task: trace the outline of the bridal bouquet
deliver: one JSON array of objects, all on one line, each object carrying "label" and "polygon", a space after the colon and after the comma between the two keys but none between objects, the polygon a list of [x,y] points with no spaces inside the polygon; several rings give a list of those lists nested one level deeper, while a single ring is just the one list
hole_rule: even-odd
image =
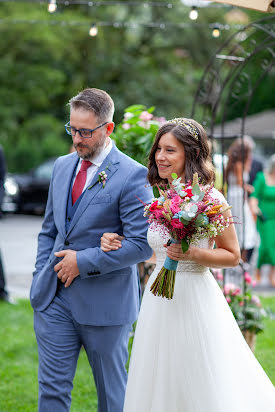
[{"label": "bridal bouquet", "polygon": [[[144,215],[148,217],[149,224],[153,223],[159,226],[166,232],[168,231],[171,237],[169,244],[174,243],[181,243],[183,254],[188,250],[190,243],[206,238],[214,238],[224,230],[230,223],[229,219],[224,218],[223,213],[231,207],[224,207],[211,194],[212,185],[204,186],[199,183],[198,174],[194,173],[193,181],[186,184],[181,184],[181,179],[174,173],[170,176],[174,179],[170,187],[162,188],[156,186],[159,197],[153,199],[151,203],[145,206],[145,211]],[[164,265],[153,283],[150,289],[154,295],[162,296],[169,299],[173,298],[176,271],[178,262],[166,257]]]}]

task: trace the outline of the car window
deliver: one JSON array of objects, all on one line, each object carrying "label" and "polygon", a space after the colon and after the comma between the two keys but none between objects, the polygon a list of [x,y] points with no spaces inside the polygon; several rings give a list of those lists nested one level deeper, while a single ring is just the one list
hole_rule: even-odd
[{"label": "car window", "polygon": [[39,178],[46,179],[50,180],[52,173],[53,168],[55,160],[56,159],[52,159],[42,164],[35,169],[34,172],[35,177]]}]

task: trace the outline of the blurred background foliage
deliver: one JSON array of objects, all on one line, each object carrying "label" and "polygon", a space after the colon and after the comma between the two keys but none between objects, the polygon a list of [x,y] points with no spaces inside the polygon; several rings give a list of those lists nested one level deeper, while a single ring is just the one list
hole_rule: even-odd
[{"label": "blurred background foliage", "polygon": [[[172,25],[184,22],[191,23],[188,14],[191,9],[178,0],[173,0],[173,8],[135,6],[124,3],[103,6],[73,5],[66,6],[58,3],[57,11],[53,14],[48,13],[46,2],[31,2],[18,1],[0,2],[0,53],[1,57],[0,74],[0,143],[4,147],[9,171],[14,172],[26,171],[50,157],[68,153],[71,143],[63,128],[68,119],[69,114],[67,101],[84,87],[95,87],[104,89],[113,97],[116,106],[115,121],[117,123],[116,140],[121,139],[120,147],[127,153],[131,155],[134,149],[129,142],[133,142],[133,135],[128,134],[123,137],[123,114],[126,107],[133,105],[155,106],[154,116],[170,118],[181,116],[189,117],[195,92],[200,78],[208,61],[218,47],[234,30],[233,25],[240,23],[231,16],[232,29],[222,31],[221,36],[215,40],[209,25],[216,23],[226,24],[231,7],[205,7],[199,9],[199,17],[197,21],[183,29]],[[127,27],[100,26],[97,37],[88,36],[90,24],[97,21],[138,23],[135,28]],[[266,104],[274,107],[273,77],[265,84]],[[245,10],[246,23],[263,17],[263,13]],[[166,24],[165,29],[146,27],[139,23],[162,22]],[[254,101],[253,106],[254,113],[262,110],[261,101]],[[238,107],[229,114],[232,119],[238,115]],[[145,141],[141,139],[137,144],[144,149]],[[257,73],[257,64],[254,69]]]}]

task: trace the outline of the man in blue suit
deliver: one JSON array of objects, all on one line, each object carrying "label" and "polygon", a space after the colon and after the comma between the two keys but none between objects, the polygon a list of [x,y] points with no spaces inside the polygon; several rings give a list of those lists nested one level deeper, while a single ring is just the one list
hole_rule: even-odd
[{"label": "man in blue suit", "polygon": [[[139,307],[139,285],[136,264],[149,258],[153,252],[147,244],[147,224],[143,214],[143,206],[140,200],[147,203],[151,200],[152,194],[146,180],[147,169],[119,151],[109,137],[114,129],[113,117],[114,107],[112,99],[106,92],[96,89],[85,89],[70,100],[70,120],[66,125],[66,130],[72,137],[76,152],[57,159],[52,176],[43,226],[38,238],[38,252],[30,296],[31,303],[34,310],[34,326],[39,350],[39,412],[65,412],[70,411],[72,383],[81,346],[85,348],[93,373],[98,395],[98,412],[122,412],[127,375],[125,367],[128,356],[128,338],[131,325],[137,318]],[[123,247],[105,254],[100,248],[100,238],[104,232],[115,232],[124,236]]]}]

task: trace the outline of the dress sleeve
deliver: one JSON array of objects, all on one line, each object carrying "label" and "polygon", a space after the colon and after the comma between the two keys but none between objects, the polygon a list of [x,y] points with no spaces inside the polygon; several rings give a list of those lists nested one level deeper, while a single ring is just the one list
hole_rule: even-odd
[{"label": "dress sleeve", "polygon": [[211,191],[211,195],[221,203],[223,204],[227,204],[227,202],[224,196],[220,191],[213,187]]},{"label": "dress sleeve", "polygon": [[258,172],[255,179],[253,184],[254,188],[254,192],[251,195],[251,197],[254,197],[258,199],[262,190],[263,186],[265,183],[264,173],[262,172]]}]

